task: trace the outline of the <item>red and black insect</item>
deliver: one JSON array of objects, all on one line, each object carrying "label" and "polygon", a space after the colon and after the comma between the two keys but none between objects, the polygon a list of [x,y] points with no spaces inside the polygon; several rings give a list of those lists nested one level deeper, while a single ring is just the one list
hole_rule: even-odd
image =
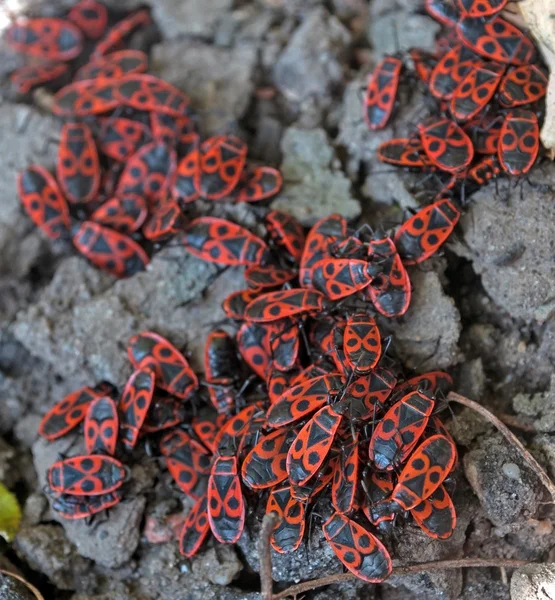
[{"label": "red and black insect", "polygon": [[206,494],[211,465],[211,457],[209,453],[200,443],[193,439],[182,430],[177,429],[166,434],[160,441],[160,450],[165,459],[166,466],[179,488],[194,499],[198,500]]},{"label": "red and black insect", "polygon": [[357,313],[350,316],[346,323],[343,344],[345,354],[349,365],[359,374],[369,374],[375,367],[380,357],[381,351],[381,338],[375,319],[364,313]]},{"label": "red and black insect", "polygon": [[342,446],[339,455],[339,459],[335,465],[331,495],[332,503],[336,511],[343,514],[348,513],[354,508],[357,498],[359,475],[359,435],[357,431],[352,442]]},{"label": "red and black insect", "polygon": [[245,313],[247,306],[261,293],[257,290],[247,289],[231,293],[230,295],[226,297],[222,303],[222,307],[227,317],[234,319],[241,320],[245,319]]},{"label": "red and black insect", "polygon": [[138,27],[151,24],[151,18],[148,10],[144,9],[136,12],[123,19],[110,29],[105,36],[96,46],[94,52],[94,56],[104,55],[118,49],[123,43],[125,39],[132,31]]},{"label": "red and black insect", "polygon": [[378,539],[356,522],[339,513],[334,513],[323,525],[324,535],[336,555],[346,568],[358,578],[371,583],[378,583],[386,579],[391,572],[392,568],[391,558],[386,548]]},{"label": "red and black insect", "polygon": [[450,100],[456,89],[460,83],[466,76],[480,61],[476,55],[462,44],[458,44],[442,56],[435,66],[430,76],[429,87],[431,94],[436,98],[440,100]]},{"label": "red and black insect", "polygon": [[83,123],[65,123],[62,128],[60,143],[58,151],[58,159],[56,167],[57,179],[67,199],[73,203],[85,203],[95,199],[99,189],[101,174],[97,150],[90,127]]},{"label": "red and black insect", "polygon": [[138,73],[144,73],[148,67],[148,57],[144,52],[137,50],[123,50],[106,55],[94,58],[78,70],[73,81],[78,81],[94,79],[98,80],[114,78],[119,79],[129,74]]},{"label": "red and black insect", "polygon": [[531,63],[535,56],[534,44],[522,31],[501,17],[497,16],[492,19],[479,19],[468,17],[464,17],[459,20],[456,27],[457,33],[462,42],[472,51],[493,61],[518,65],[525,65]]},{"label": "red and black insect", "polygon": [[96,453],[113,455],[115,452],[118,434],[118,414],[116,404],[112,398],[108,396],[104,396],[95,399],[89,404],[86,415],[84,424],[85,446],[87,454],[92,454]]},{"label": "red and black insect", "polygon": [[436,539],[448,539],[452,534],[456,525],[456,512],[452,500],[442,484],[440,485],[433,494],[410,510],[411,514],[421,529],[430,537]]},{"label": "red and black insect", "polygon": [[125,386],[119,403],[120,419],[121,441],[127,449],[132,449],[136,444],[142,427],[146,419],[147,414],[153,398],[155,379],[154,373],[148,368],[142,368],[135,371],[130,377]]},{"label": "red and black insect", "polygon": [[210,529],[210,525],[208,519],[208,506],[207,495],[203,495],[195,504],[191,509],[188,514],[180,535],[179,546],[181,554],[190,559],[198,551]]},{"label": "red and black insect", "polygon": [[235,188],[231,193],[231,198],[236,202],[258,202],[272,197],[279,193],[283,182],[281,174],[277,169],[267,166],[257,166],[255,167],[247,166],[243,171],[239,180]]},{"label": "red and black insect", "polygon": [[434,254],[443,243],[448,239],[460,217],[460,211],[447,199],[442,199],[432,204],[423,208],[402,224],[395,234],[394,239],[395,245],[405,265],[417,264],[427,259]]},{"label": "red and black insect", "polygon": [[198,177],[198,172],[200,168],[200,138],[198,134],[192,132],[181,136],[179,153],[180,159],[177,167],[172,189],[173,198],[184,203],[189,203],[199,198],[200,194],[195,185],[195,177]]},{"label": "red and black insect", "polygon": [[368,127],[372,130],[382,129],[387,123],[393,110],[403,64],[401,60],[395,57],[390,56],[386,56],[376,67],[368,83],[366,91],[364,106],[364,114]]},{"label": "red and black insect", "polygon": [[188,116],[177,118],[171,116],[163,113],[151,112],[149,117],[150,121],[150,128],[154,139],[165,143],[175,148],[181,157],[180,148],[176,148],[179,144],[182,137],[193,132],[193,122]]},{"label": "red and black insect", "polygon": [[63,19],[53,18],[38,18],[28,19],[22,18],[13,23],[6,31],[5,38],[8,44],[17,52],[45,60],[56,61],[68,61],[73,59],[81,53],[83,48],[83,36],[80,30],[71,22]]},{"label": "red and black insect", "polygon": [[110,199],[105,202],[91,215],[90,220],[124,234],[128,235],[140,229],[146,218],[148,212],[145,200],[142,196],[135,194],[128,193],[123,197],[115,197]]},{"label": "red and black insect", "polygon": [[472,142],[466,133],[454,122],[449,119],[433,117],[418,125],[424,150],[433,164],[444,171],[455,173],[466,169],[472,161],[474,154]]},{"label": "red and black insect", "polygon": [[296,365],[300,346],[299,333],[299,327],[297,323],[291,320],[282,320],[280,321],[271,323],[266,325],[268,330],[270,351],[273,362],[273,367],[281,371],[288,371]]},{"label": "red and black insect", "polygon": [[281,291],[265,293],[254,300],[247,306],[245,313],[246,318],[251,321],[264,323],[312,312],[321,312],[324,307],[324,295],[317,290],[291,289]]},{"label": "red and black insect", "polygon": [[152,241],[158,242],[167,240],[183,230],[186,220],[180,207],[175,201],[168,201],[158,210],[148,218],[142,230],[144,237]]},{"label": "red and black insect", "polygon": [[102,3],[95,0],[80,0],[76,5],[72,7],[67,16],[67,19],[76,25],[84,34],[87,38],[95,40],[101,37],[106,31],[108,20],[108,13],[107,9]]},{"label": "red and black insect", "polygon": [[278,486],[271,491],[266,507],[266,514],[273,512],[278,516],[278,521],[274,528],[270,540],[272,546],[278,553],[285,553],[297,550],[301,543],[304,534],[305,526],[306,503],[298,500],[293,497],[291,491],[291,486],[289,484]]},{"label": "red and black insect", "polygon": [[500,134],[498,153],[499,161],[504,171],[512,175],[521,175],[529,171],[535,162],[539,151],[539,127],[536,115],[531,111],[520,109],[515,109],[507,114],[503,123]]},{"label": "red and black insect", "polygon": [[96,266],[119,278],[129,277],[140,271],[144,270],[150,260],[147,254],[134,240],[129,237],[91,221],[84,221],[79,227],[73,238],[73,243],[77,250]]},{"label": "red and black insect", "polygon": [[389,140],[381,144],[378,148],[377,153],[379,160],[385,163],[408,168],[424,169],[430,167],[431,163],[425,152],[418,135],[415,135],[410,138],[401,138]]},{"label": "red and black insect", "polygon": [[266,244],[259,238],[244,228],[229,221],[214,217],[199,217],[191,222],[186,228],[182,237],[180,238],[185,248],[192,254],[205,261],[220,264],[234,266],[245,265],[249,266],[263,263],[268,250]]},{"label": "red and black insect", "polygon": [[434,406],[434,400],[427,392],[415,391],[409,393],[389,409],[375,429],[372,435],[369,446],[369,457],[379,470],[392,470],[405,461],[411,453],[425,429]]},{"label": "red and black insect", "polygon": [[272,367],[272,360],[270,344],[270,332],[268,328],[265,324],[250,322],[244,322],[237,333],[237,346],[242,358],[247,364],[261,379],[266,380]]},{"label": "red and black insect", "polygon": [[96,496],[85,497],[66,494],[62,494],[55,498],[52,503],[52,508],[60,517],[70,520],[76,520],[90,517],[104,510],[111,508],[120,502],[122,497],[118,490],[109,493]]},{"label": "red and black insect", "polygon": [[511,68],[503,78],[499,87],[498,98],[501,105],[508,108],[512,108],[521,105],[535,102],[545,96],[547,89],[547,77],[543,70],[537,65],[533,64],[529,64],[518,67]]},{"label": "red and black insect", "polygon": [[348,410],[346,414],[351,421],[364,421],[374,418],[382,413],[386,401],[392,393],[397,380],[395,376],[387,369],[381,367],[377,367],[369,374],[355,379],[345,388],[344,400],[348,405]]},{"label": "red and black insect", "polygon": [[68,206],[53,176],[41,166],[33,165],[21,171],[18,175],[17,186],[20,200],[25,211],[34,223],[38,227],[50,238],[56,239],[69,232],[71,224]]},{"label": "red and black insect", "polygon": [[208,419],[201,419],[198,417],[194,417],[191,422],[191,426],[194,434],[203,444],[207,448],[214,453],[216,449],[214,444],[217,434],[223,427],[228,420],[228,416],[224,414],[216,415],[216,420]]},{"label": "red and black insect", "polygon": [[369,266],[368,262],[364,260],[335,258],[324,258],[316,263],[312,268],[311,278],[312,286],[332,300],[337,300],[353,294],[362,290],[371,283],[372,278],[369,272]]},{"label": "red and black insect", "polygon": [[40,85],[47,84],[53,84],[61,81],[64,76],[68,74],[69,68],[66,63],[42,63],[35,65],[26,65],[16,70],[10,74],[10,80],[17,92],[23,94],[27,94],[34,88]]},{"label": "red and black insect", "polygon": [[490,101],[500,83],[505,70],[505,66],[494,62],[485,62],[478,65],[467,74],[457,87],[454,92],[450,102],[450,110],[453,117],[460,122],[469,120],[479,113]]},{"label": "red and black insect", "polygon": [[278,288],[295,278],[297,274],[292,270],[278,267],[272,264],[266,265],[254,265],[245,270],[244,277],[249,287],[258,290],[262,290],[270,288]]},{"label": "red and black insect", "polygon": [[55,94],[53,103],[51,109],[54,114],[61,117],[83,117],[105,113],[113,110],[119,106],[122,102],[115,94],[118,82],[115,80],[87,80],[72,83],[62,88]]},{"label": "red and black insect", "polygon": [[285,213],[276,210],[272,210],[264,217],[264,222],[269,235],[276,245],[286,250],[289,255],[298,263],[301,259],[305,241],[305,237],[302,225],[291,216]]},{"label": "red and black insect", "polygon": [[213,464],[208,484],[208,518],[212,532],[218,541],[222,543],[236,543],[243,532],[245,517],[245,503],[241,488],[240,480],[237,467],[237,458],[233,456],[218,456]]},{"label": "red and black insect", "polygon": [[414,452],[403,468],[391,497],[403,510],[410,510],[428,498],[440,486],[451,470],[456,458],[456,448],[448,438],[442,435],[435,435],[425,440]]},{"label": "red and black insect", "polygon": [[50,466],[47,473],[47,480],[50,487],[53,491],[80,496],[95,496],[110,493],[122,486],[127,476],[127,471],[119,461],[109,456],[97,455],[83,455],[69,458],[59,461]]},{"label": "red and black insect", "polygon": [[60,438],[79,425],[85,417],[88,407],[93,400],[101,395],[95,388],[89,387],[83,387],[71,393],[55,404],[45,415],[42,419],[38,429],[39,435],[50,441]]},{"label": "red and black insect", "polygon": [[127,351],[129,359],[136,369],[149,368],[156,374],[156,386],[179,398],[186,399],[198,388],[198,381],[197,377],[182,353],[177,350],[168,340],[153,332],[143,332],[129,339]]},{"label": "red and black insect", "polygon": [[150,133],[148,128],[145,124],[135,120],[123,117],[116,118],[110,117],[99,119],[100,127],[98,138],[99,149],[109,157],[119,162],[124,162],[137,152],[142,145],[150,141]]},{"label": "red and black insect", "polygon": [[508,1],[509,0],[455,0],[458,8],[462,14],[466,17],[478,18],[491,16],[499,12],[504,8]]},{"label": "red and black insect", "polygon": [[267,377],[267,382],[268,396],[271,404],[275,404],[284,393],[288,387],[291,387],[293,381],[299,373],[298,369],[293,369],[286,372],[273,369]]}]

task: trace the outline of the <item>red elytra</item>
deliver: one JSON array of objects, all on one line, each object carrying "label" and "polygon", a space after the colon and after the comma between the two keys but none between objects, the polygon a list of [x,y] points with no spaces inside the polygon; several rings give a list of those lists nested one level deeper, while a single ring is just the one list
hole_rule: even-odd
[{"label": "red elytra", "polygon": [[498,152],[499,161],[504,171],[511,175],[521,175],[529,171],[535,162],[539,151],[539,129],[537,117],[531,110],[515,109],[507,114],[503,123],[500,133]]},{"label": "red elytra", "polygon": [[94,496],[109,493],[121,487],[127,477],[127,473],[121,462],[110,456],[96,455],[84,455],[69,458],[56,462],[49,467],[47,474],[47,480],[50,487],[53,491],[71,494],[78,496]]},{"label": "red elytra", "polygon": [[135,371],[128,380],[123,390],[119,404],[120,418],[120,427],[121,431],[120,438],[122,442],[128,449],[132,449],[136,444],[153,398],[155,379],[154,373],[148,368],[142,368]]},{"label": "red elytra", "polygon": [[271,370],[271,371],[267,378],[267,384],[268,396],[271,404],[275,404],[283,394],[288,387],[291,387],[293,379],[298,375],[299,371],[295,368],[286,372],[275,369]]},{"label": "red elytra", "polygon": [[71,393],[58,402],[46,413],[42,419],[37,432],[43,437],[49,441],[53,441],[63,436],[76,427],[82,422],[85,417],[88,407],[92,401],[100,395],[94,388],[88,387],[83,387]]},{"label": "red elytra", "polygon": [[200,194],[195,185],[195,177],[198,177],[198,172],[200,168],[200,138],[198,134],[193,132],[185,134],[181,137],[179,154],[180,158],[172,186],[172,195],[174,199],[186,203],[190,203],[199,198]]},{"label": "red elytra", "polygon": [[191,558],[198,551],[210,529],[210,525],[208,519],[208,513],[207,496],[203,495],[190,510],[187,517],[180,534],[179,543],[180,553],[186,557]]},{"label": "red elytra", "polygon": [[440,486],[451,470],[456,457],[456,450],[452,442],[445,436],[439,434],[426,439],[413,453],[403,468],[391,497],[403,510],[410,510],[427,498]]},{"label": "red elytra", "polygon": [[423,208],[402,224],[395,234],[394,239],[395,245],[405,265],[417,264],[431,257],[447,239],[452,232],[460,217],[460,211],[447,199],[443,199]]},{"label": "red elytra", "polygon": [[485,108],[495,93],[500,83],[505,70],[505,66],[498,63],[490,62],[485,62],[478,65],[467,74],[457,87],[454,92],[450,102],[450,112],[455,119],[460,122],[467,121],[472,118]]},{"label": "red elytra", "polygon": [[410,510],[411,514],[424,533],[434,539],[448,539],[452,534],[456,525],[456,512],[452,500],[442,484],[432,495]]},{"label": "red elytra", "polygon": [[246,229],[229,221],[214,217],[200,217],[189,223],[180,239],[187,251],[205,261],[224,265],[235,266],[244,265],[248,266],[263,263],[267,250],[267,246],[261,239]]},{"label": "red elytra", "polygon": [[315,290],[291,289],[281,291],[265,293],[252,301],[247,307],[245,313],[246,319],[255,322],[270,322],[310,312],[322,312],[324,305],[324,295]]},{"label": "red elytra", "polygon": [[67,15],[67,19],[76,25],[84,34],[88,39],[98,39],[105,33],[108,21],[108,13],[107,9],[102,3],[95,0],[80,0],[77,4],[72,7]]},{"label": "red elytra", "polygon": [[266,166],[247,166],[243,171],[237,185],[231,194],[231,198],[236,202],[258,202],[272,197],[279,193],[281,189],[283,181],[281,174],[277,169]]},{"label": "red elytra", "polygon": [[60,89],[54,96],[54,100],[51,109],[54,114],[61,117],[83,117],[105,113],[113,110],[123,103],[116,95],[118,80],[111,79],[109,80],[90,80],[74,82]]},{"label": "red elytra", "polygon": [[69,66],[65,63],[45,63],[34,65],[26,65],[17,69],[10,74],[10,80],[15,89],[22,94],[27,94],[34,88],[40,85],[58,81],[69,72]]},{"label": "red elytra", "polygon": [[124,162],[137,152],[142,145],[150,141],[150,133],[148,128],[145,124],[135,120],[122,117],[108,117],[99,119],[100,129],[98,136],[97,135],[99,150],[109,157],[119,162]]},{"label": "red elytra", "polygon": [[96,44],[93,56],[100,56],[112,51],[118,49],[128,35],[135,29],[143,25],[149,25],[152,21],[148,10],[144,9],[136,12],[123,19],[110,29],[102,40]]},{"label": "red elytra", "polygon": [[471,50],[492,61],[517,65],[525,65],[532,62],[536,53],[534,45],[530,39],[518,28],[499,16],[496,16],[492,19],[477,19],[469,17],[464,17],[459,20],[456,27],[457,34],[462,42]]},{"label": "red elytra", "polygon": [[352,421],[362,421],[377,418],[382,412],[386,401],[392,393],[396,383],[396,377],[387,369],[381,367],[377,367],[368,375],[364,375],[353,380],[345,389],[344,400],[348,405],[348,409],[344,414]]},{"label": "red elytra", "polygon": [[67,199],[73,203],[86,203],[95,199],[99,189],[101,173],[96,145],[90,128],[85,123],[65,123],[62,128],[56,166],[57,179]]},{"label": "red elytra", "polygon": [[380,333],[374,318],[364,313],[355,313],[348,318],[345,328],[343,344],[346,357],[349,364],[358,374],[369,374],[375,367],[380,357],[381,351],[381,340]]},{"label": "red elytra", "polygon": [[420,140],[419,136],[415,135],[410,138],[401,138],[389,140],[379,145],[377,153],[379,160],[385,163],[408,168],[415,168],[422,169],[430,167],[431,163],[426,154]]},{"label": "red elytra", "polygon": [[245,316],[246,307],[261,293],[257,290],[247,289],[234,292],[227,296],[222,303],[222,307],[227,317],[239,320],[243,320]]},{"label": "red elytra", "polygon": [[466,133],[454,122],[447,118],[432,118],[418,125],[418,129],[425,152],[434,165],[443,170],[452,173],[464,170],[471,163],[474,153],[472,142]]},{"label": "red elytra", "polygon": [[144,52],[137,50],[123,50],[94,58],[78,70],[74,77],[74,81],[78,81],[94,79],[100,80],[113,78],[117,79],[129,74],[138,73],[144,73],[148,67],[148,57]]},{"label": "red elytra", "polygon": [[84,221],[79,227],[73,238],[73,243],[78,251],[97,267],[106,271],[116,277],[121,278],[130,277],[136,273],[145,269],[150,260],[146,253],[134,240],[129,237],[91,221]]},{"label": "red elytra", "polygon": [[184,229],[186,220],[180,207],[175,201],[167,201],[163,206],[147,219],[142,230],[144,237],[149,240],[156,242],[164,241],[172,237]]},{"label": "red elytra", "polygon": [[410,392],[390,408],[375,428],[371,438],[368,451],[369,457],[379,470],[392,470],[405,461],[411,453],[425,429],[434,406],[434,401],[427,392],[414,391]]},{"label": "red elytra", "polygon": [[458,44],[445,53],[437,63],[431,73],[429,83],[429,89],[432,95],[439,100],[450,100],[459,84],[465,77],[480,61],[476,55],[462,44]]},{"label": "red elytra", "polygon": [[203,444],[207,448],[214,453],[216,449],[215,446],[216,435],[222,428],[227,421],[228,417],[224,414],[219,414],[215,420],[209,419],[199,419],[198,417],[194,417],[191,423],[192,430],[197,437]]},{"label": "red elytra", "polygon": [[357,498],[359,470],[359,435],[357,431],[352,442],[342,447],[334,471],[331,496],[333,505],[336,511],[343,514],[348,513],[354,508]]},{"label": "red elytra", "polygon": [[403,64],[400,59],[390,56],[386,56],[376,67],[368,83],[366,91],[364,106],[364,116],[369,129],[374,130],[381,129],[386,126],[393,110]]},{"label": "red elytra", "polygon": [[103,203],[90,217],[90,220],[124,234],[128,235],[140,229],[146,218],[148,213],[146,203],[143,197],[137,194],[127,193],[125,196],[112,198]]},{"label": "red elytra", "polygon": [[457,7],[464,16],[475,18],[488,17],[500,12],[507,4],[508,0],[455,0]]},{"label": "red elytra", "polygon": [[324,523],[323,528],[324,535],[336,555],[346,568],[358,578],[371,583],[378,583],[384,581],[392,571],[392,565],[390,556],[386,548],[378,539],[356,522],[336,512]]},{"label": "red elytra", "polygon": [[208,518],[213,535],[222,543],[236,543],[243,532],[245,517],[245,503],[238,474],[236,457],[218,456],[213,464],[208,484]]},{"label": "red elytra", "polygon": [[85,447],[87,454],[92,454],[96,453],[113,455],[115,452],[118,434],[118,427],[119,419],[116,405],[113,399],[108,396],[103,396],[95,399],[89,404],[85,418],[84,427],[85,443]]},{"label": "red elytra", "polygon": [[272,210],[265,215],[264,223],[269,235],[272,239],[279,247],[284,248],[295,261],[300,261],[304,247],[305,237],[302,225],[295,219],[286,213],[276,210]]},{"label": "red elytra", "polygon": [[262,436],[246,457],[242,465],[241,473],[243,482],[250,488],[255,490],[266,489],[282,482],[287,478],[286,459],[289,448],[296,437],[297,433],[294,429],[279,429]]},{"label": "red elytra", "polygon": [[325,258],[315,263],[311,270],[311,278],[312,286],[332,300],[337,300],[353,294],[364,289],[371,282],[372,278],[368,271],[369,266],[366,260],[334,258]]},{"label": "red elytra", "polygon": [[292,496],[290,484],[275,487],[269,495],[266,507],[266,514],[274,513],[279,517],[270,538],[270,542],[273,549],[279,553],[285,553],[297,550],[301,543],[304,534],[305,526],[306,504],[296,499]]},{"label": "red elytra", "polygon": [[56,239],[68,233],[71,226],[69,211],[66,201],[62,194],[54,177],[43,167],[37,165],[33,165],[19,172],[17,180],[17,187],[22,206],[35,225],[41,229],[50,239]]},{"label": "red elytra", "polygon": [[545,73],[538,65],[532,64],[511,68],[503,78],[499,87],[498,98],[501,105],[507,108],[511,108],[525,104],[532,103],[542,98],[546,94],[548,81]]},{"label": "red elytra", "polygon": [[30,19],[20,18],[7,28],[5,35],[5,40],[17,52],[45,60],[58,61],[69,61],[78,56],[83,51],[83,34],[74,24],[67,20],[55,18],[34,18]]},{"label": "red elytra", "polygon": [[187,399],[198,387],[198,378],[183,355],[166,339],[160,335],[152,332],[143,332],[132,337],[129,341],[127,351],[129,359],[136,369],[149,368],[155,373],[156,381],[156,386],[181,399]]},{"label": "red elytra", "polygon": [[85,497],[66,494],[62,494],[55,498],[52,503],[52,510],[65,519],[72,520],[76,520],[90,517],[119,503],[122,497],[118,491],[108,493],[96,496]]}]

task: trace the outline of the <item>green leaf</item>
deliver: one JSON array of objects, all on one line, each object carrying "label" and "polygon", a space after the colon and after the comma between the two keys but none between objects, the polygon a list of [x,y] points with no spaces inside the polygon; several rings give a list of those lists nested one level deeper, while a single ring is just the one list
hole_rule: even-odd
[{"label": "green leaf", "polygon": [[10,492],[1,482],[0,485],[0,536],[4,538],[8,543],[12,541],[19,528],[21,517],[21,510],[15,495]]}]

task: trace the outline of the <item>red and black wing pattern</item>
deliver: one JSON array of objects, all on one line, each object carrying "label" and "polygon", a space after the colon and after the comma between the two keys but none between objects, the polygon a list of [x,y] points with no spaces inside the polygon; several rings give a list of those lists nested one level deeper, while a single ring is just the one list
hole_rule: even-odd
[{"label": "red and black wing pattern", "polygon": [[433,494],[410,510],[411,514],[421,529],[430,537],[436,539],[448,539],[452,534],[456,525],[456,512],[452,500],[442,484],[440,485]]},{"label": "red and black wing pattern", "polygon": [[179,547],[181,554],[190,559],[198,551],[210,529],[210,525],[208,519],[208,504],[207,495],[203,495],[190,510],[181,532],[179,542]]},{"label": "red and black wing pattern", "polygon": [[522,175],[530,170],[535,162],[539,152],[539,127],[536,115],[531,111],[520,109],[515,109],[507,114],[503,123],[500,134],[498,153],[499,161],[504,171],[512,175]]},{"label": "red and black wing pattern", "polygon": [[390,56],[386,56],[376,67],[369,81],[366,92],[364,107],[364,115],[368,127],[372,130],[376,130],[385,127],[390,117],[394,107],[396,95],[403,63],[400,59]]},{"label": "red and black wing pattern", "polygon": [[297,550],[301,543],[304,534],[305,526],[306,503],[300,501],[294,498],[291,493],[291,487],[288,483],[287,485],[278,486],[271,491],[266,507],[266,513],[275,513],[278,517],[278,522],[275,526],[269,542],[275,550],[280,553],[285,553]]},{"label": "red and black wing pattern", "polygon": [[74,24],[67,20],[55,18],[39,18],[25,19],[16,20],[6,31],[5,38],[8,44],[17,52],[45,60],[58,61],[70,61],[79,55],[83,48],[83,34]]},{"label": "red and black wing pattern", "polygon": [[129,193],[122,197],[115,197],[110,199],[105,202],[91,215],[90,220],[124,234],[128,235],[140,229],[146,218],[148,212],[145,200],[142,196]]},{"label": "red and black wing pattern", "polygon": [[78,496],[92,496],[110,493],[119,488],[124,482],[127,476],[127,471],[119,461],[109,456],[97,455],[83,455],[69,458],[55,462],[47,471],[47,480],[51,489],[56,492],[61,492]]},{"label": "red and black wing pattern", "polygon": [[106,6],[96,0],[81,0],[72,7],[67,16],[67,19],[77,26],[84,34],[88,39],[98,39],[105,33],[108,22],[108,12]]},{"label": "red and black wing pattern", "polygon": [[154,373],[148,368],[140,368],[131,375],[125,386],[119,403],[120,417],[121,441],[128,449],[132,449],[136,444],[142,427],[146,419],[147,414],[153,398],[155,379]]}]

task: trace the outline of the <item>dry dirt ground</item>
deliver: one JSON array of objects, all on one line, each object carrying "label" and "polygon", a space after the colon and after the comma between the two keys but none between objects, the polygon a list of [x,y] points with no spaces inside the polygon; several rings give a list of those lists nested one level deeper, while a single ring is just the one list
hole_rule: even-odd
[{"label": "dry dirt ground", "polygon": [[[0,45],[0,145],[0,480],[16,491],[24,506],[23,527],[1,560],[17,565],[50,599],[93,600],[258,599],[257,525],[247,530],[236,548],[209,544],[191,561],[180,557],[175,541],[151,545],[144,536],[145,513],[161,518],[181,508],[179,499],[166,494],[155,463],[147,459],[135,468],[133,499],[118,506],[105,521],[92,528],[82,523],[57,523],[41,490],[46,468],[66,445],[37,442],[37,423],[51,404],[76,387],[102,379],[123,382],[131,371],[123,350],[129,337],[142,329],[155,329],[188,349],[197,368],[204,338],[211,325],[221,319],[220,300],[242,283],[234,270],[221,271],[175,248],[164,250],[144,273],[120,282],[94,269],[64,245],[48,242],[21,212],[15,188],[16,171],[32,162],[53,166],[61,123],[11,95],[5,76],[19,64],[19,58]],[[384,53],[415,46],[431,49],[438,25],[416,11],[414,2],[347,0],[147,0],[160,32],[152,48],[152,71],[184,90],[201,113],[203,134],[235,130],[249,140],[252,157],[282,168],[286,186],[273,205],[294,213],[306,226],[331,211],[373,226],[401,221],[403,209],[418,205],[410,190],[411,176],[384,168],[374,158],[379,142],[402,133],[423,115],[422,97],[413,89],[403,89],[399,114],[389,129],[371,134],[361,119],[360,92],[368,73]],[[395,351],[408,368],[448,370],[455,377],[455,389],[524,427],[522,437],[551,476],[555,476],[555,203],[548,188],[527,183],[511,192],[505,180],[498,194],[492,184],[476,194],[445,252],[411,273],[415,294],[408,315],[391,326]],[[432,542],[412,525],[402,530],[393,542],[395,564],[469,556],[515,558],[549,563],[554,549],[553,511],[537,478],[492,427],[466,410],[456,410],[449,425],[462,455],[455,500],[459,519],[455,535],[446,542]],[[379,587],[349,583],[306,596],[315,599],[509,599],[508,575],[497,569],[466,569],[394,578]],[[341,571],[341,567],[315,526],[308,546],[274,561],[274,579],[284,584]],[[553,598],[553,592],[521,591],[555,578],[549,568],[513,579],[513,598]],[[74,3],[69,0],[23,3],[39,14],[56,14]],[[530,182],[555,185],[555,165],[545,163],[531,171]],[[241,208],[231,212],[242,223],[254,222],[248,210]],[[109,4],[133,9],[136,0],[110,0]]]}]

